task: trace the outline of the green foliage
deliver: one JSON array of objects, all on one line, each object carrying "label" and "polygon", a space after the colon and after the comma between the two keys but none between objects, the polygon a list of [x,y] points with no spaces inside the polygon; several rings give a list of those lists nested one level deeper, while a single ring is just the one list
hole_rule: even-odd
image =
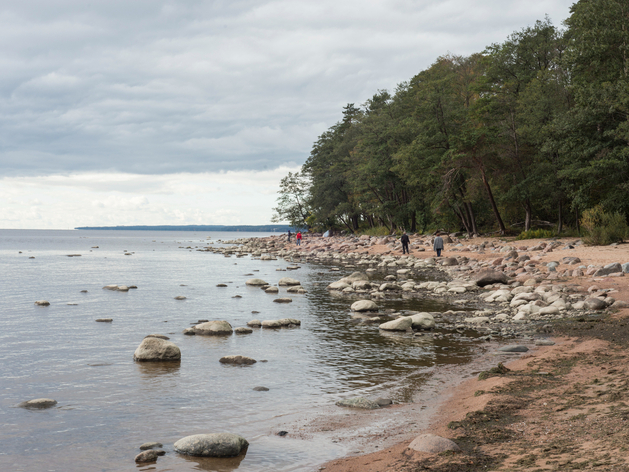
[{"label": "green foliage", "polygon": [[555,231],[540,229],[536,230],[532,230],[524,231],[517,236],[515,240],[541,239],[545,239],[555,237],[556,235]]},{"label": "green foliage", "polygon": [[[283,178],[274,219],[316,228],[390,235],[401,231],[424,232],[430,228],[473,233],[492,232],[508,233],[507,228],[523,225],[525,231],[517,239],[558,235],[578,233],[582,211],[600,204],[614,217],[607,224],[590,229],[587,237],[597,241],[619,240],[623,229],[621,221],[629,216],[629,21],[629,6],[625,0],[578,0],[572,7],[566,30],[557,29],[547,18],[510,35],[503,43],[489,45],[485,51],[465,57],[448,54],[437,58],[432,65],[392,91],[379,90],[360,107],[349,103],[343,110],[341,120],[320,135],[300,173]],[[536,220],[556,222],[556,230],[532,230]]]},{"label": "green foliage", "polygon": [[389,229],[383,226],[379,226],[379,227],[370,228],[360,231],[360,233],[364,235],[375,236],[386,236],[390,234],[390,233]]},{"label": "green foliage", "polygon": [[608,245],[615,242],[622,242],[629,234],[629,229],[625,217],[618,212],[611,213],[605,211],[601,205],[596,206],[583,212],[581,224],[585,230],[586,234],[583,240],[586,245]]}]

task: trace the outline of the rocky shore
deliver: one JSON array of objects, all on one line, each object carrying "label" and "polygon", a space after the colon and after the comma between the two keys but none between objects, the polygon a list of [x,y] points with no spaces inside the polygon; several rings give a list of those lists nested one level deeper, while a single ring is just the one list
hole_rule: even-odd
[{"label": "rocky shore", "polygon": [[[299,248],[287,242],[285,236],[228,241],[235,246],[196,248],[233,257],[248,255],[264,260],[284,259],[297,266],[301,261],[327,264],[330,269],[354,270],[353,274],[328,286],[331,295],[349,299],[358,323],[372,323],[382,330],[397,330],[401,335],[440,336],[463,336],[471,331],[482,341],[517,339],[516,344],[505,348],[518,358],[481,373],[478,379],[468,380],[452,390],[428,428],[412,443],[404,442],[380,452],[348,457],[325,465],[320,470],[340,472],[358,471],[551,470],[629,470],[623,454],[622,423],[629,412],[624,401],[629,401],[629,387],[624,379],[629,333],[625,319],[627,315],[629,251],[625,245],[589,249],[577,240],[524,241],[512,242],[495,239],[464,240],[452,234],[446,240],[445,258],[433,258],[431,236],[411,236],[411,255],[402,255],[400,242],[391,237],[307,237]],[[394,312],[378,307],[390,300],[411,298],[442,300],[462,308],[441,313]],[[427,442],[449,445],[447,454],[419,446]],[[518,343],[539,345],[532,355]],[[412,323],[417,316],[427,324]]]}]

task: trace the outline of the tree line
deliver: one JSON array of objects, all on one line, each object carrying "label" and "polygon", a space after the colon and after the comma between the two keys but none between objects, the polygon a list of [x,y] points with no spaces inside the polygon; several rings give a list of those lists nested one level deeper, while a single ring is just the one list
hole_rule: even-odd
[{"label": "tree line", "polygon": [[573,5],[564,28],[557,28],[547,18],[510,35],[503,43],[489,45],[484,51],[468,56],[444,55],[407,82],[399,84],[394,91],[379,90],[361,106],[345,105],[341,120],[319,136],[300,172],[290,173],[281,181],[274,221],[288,221],[292,226],[343,229],[353,232],[367,228],[383,227],[390,232],[403,229],[414,232],[435,228],[460,229],[471,234],[492,231],[504,234],[545,227],[561,233],[567,226],[578,229],[582,212],[597,206],[629,217],[629,3],[625,0],[581,0]]}]

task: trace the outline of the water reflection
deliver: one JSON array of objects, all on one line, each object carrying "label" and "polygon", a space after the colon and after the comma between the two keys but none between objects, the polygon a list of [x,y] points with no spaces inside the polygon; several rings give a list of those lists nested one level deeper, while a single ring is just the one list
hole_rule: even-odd
[{"label": "water reflection", "polygon": [[136,362],[137,369],[145,379],[151,379],[167,375],[174,375],[179,373],[181,365],[181,361],[171,361],[167,362]]},{"label": "water reflection", "polygon": [[227,458],[216,458],[196,457],[184,455],[179,455],[179,457],[183,459],[191,465],[194,465],[192,470],[196,470],[210,472],[231,472],[239,468],[241,463],[246,455],[246,450],[237,457]]}]

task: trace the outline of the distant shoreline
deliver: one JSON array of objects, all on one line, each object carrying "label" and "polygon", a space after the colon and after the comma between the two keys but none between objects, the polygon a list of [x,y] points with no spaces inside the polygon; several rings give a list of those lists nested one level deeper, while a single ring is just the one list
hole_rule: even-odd
[{"label": "distant shoreline", "polygon": [[142,225],[140,226],[112,226],[92,227],[88,226],[84,227],[76,227],[75,230],[135,230],[158,231],[198,231],[253,232],[286,232],[290,229],[294,229],[287,225],[160,225],[150,226]]}]

